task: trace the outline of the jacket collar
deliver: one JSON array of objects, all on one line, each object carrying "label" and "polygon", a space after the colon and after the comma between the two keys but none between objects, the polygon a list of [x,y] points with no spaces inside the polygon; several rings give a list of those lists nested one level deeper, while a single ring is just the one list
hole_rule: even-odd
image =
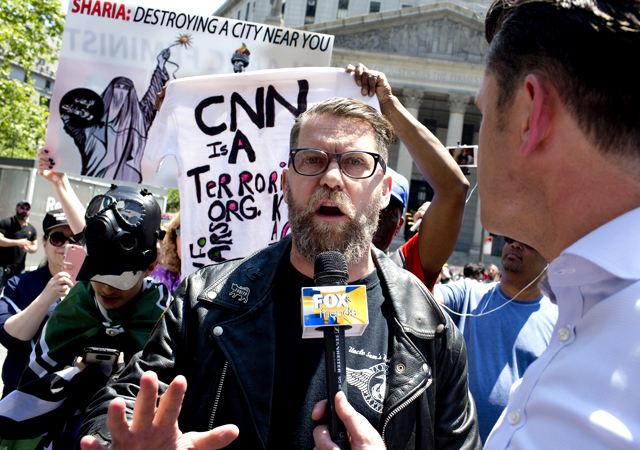
[{"label": "jacket collar", "polygon": [[[374,247],[372,251],[375,265],[378,269],[382,284],[386,287],[385,292],[392,305],[395,316],[405,332],[422,339],[433,339],[444,334],[447,327],[447,320],[444,311],[439,306],[426,286],[416,277],[408,271],[399,267],[383,252]],[[427,296],[428,300],[423,297]]]},{"label": "jacket collar", "polygon": [[[198,297],[199,301],[211,302],[240,312],[247,311],[257,305],[270,290],[278,265],[283,258],[289,256],[291,247],[291,236],[287,235],[275,245],[260,250],[246,258],[233,261],[222,275],[203,289]],[[407,271],[399,267],[381,251],[372,246],[372,256],[385,290],[385,294],[390,301],[395,314],[404,331],[422,339],[432,339],[444,333],[446,326],[445,314],[436,302],[424,284]],[[428,296],[431,301],[425,301],[423,295]]]}]

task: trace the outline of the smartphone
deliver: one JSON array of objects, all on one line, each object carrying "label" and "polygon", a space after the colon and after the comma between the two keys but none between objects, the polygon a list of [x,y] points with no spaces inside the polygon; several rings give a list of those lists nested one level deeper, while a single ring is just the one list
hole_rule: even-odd
[{"label": "smartphone", "polygon": [[67,244],[65,250],[64,258],[63,262],[62,271],[69,273],[71,279],[74,285],[77,283],[76,278],[78,274],[86,256],[86,253],[83,246],[72,244]]},{"label": "smartphone", "polygon": [[446,147],[450,154],[459,166],[466,167],[477,167],[478,145],[458,145],[456,146]]},{"label": "smartphone", "polygon": [[82,360],[86,365],[94,364],[98,364],[101,371],[107,376],[111,375],[117,363],[120,352],[119,350],[106,348],[92,347],[84,348]]}]

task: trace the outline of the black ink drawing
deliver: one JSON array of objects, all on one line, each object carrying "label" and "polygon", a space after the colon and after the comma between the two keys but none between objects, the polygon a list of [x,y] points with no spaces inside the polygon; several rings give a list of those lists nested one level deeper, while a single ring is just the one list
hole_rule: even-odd
[{"label": "black ink drawing", "polygon": [[[100,96],[92,90],[84,88],[73,89],[64,95],[60,104],[60,113],[65,132],[71,136],[80,153],[82,175],[133,182],[142,182],[141,166],[148,133],[156,114],[155,101],[156,95],[177,71],[180,66],[169,60],[171,53],[170,48],[179,45],[188,49],[192,42],[190,34],[179,35],[174,43],[161,51],[157,57],[157,65],[152,75],[148,89],[140,101],[133,82],[128,77],[115,77]],[[166,68],[167,63],[177,67],[170,76]]]}]

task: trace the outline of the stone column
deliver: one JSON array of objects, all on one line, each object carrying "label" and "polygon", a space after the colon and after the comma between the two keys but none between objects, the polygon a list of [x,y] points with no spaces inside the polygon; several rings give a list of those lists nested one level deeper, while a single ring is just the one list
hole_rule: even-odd
[{"label": "stone column", "polygon": [[[408,180],[410,189],[411,183],[411,178],[414,164],[411,156],[406,146],[400,141],[397,163],[396,167],[396,171],[402,175]],[[415,89],[403,89],[402,103],[411,115],[417,119],[420,105],[421,105],[424,91]],[[404,237],[404,230],[406,223],[406,218],[405,216],[405,222],[397,235],[400,237]]]},{"label": "stone column", "polygon": [[[414,162],[408,150],[404,144],[400,140],[399,150],[396,168],[396,171],[406,177],[410,184]],[[403,89],[402,103],[412,116],[413,115],[417,120],[419,108],[422,102],[423,92],[425,91],[414,89]]]},{"label": "stone column", "polygon": [[[462,139],[462,135],[464,119],[464,115],[466,111],[466,107],[470,99],[470,95],[450,94],[449,99],[450,112],[446,142],[445,146],[456,146]],[[466,145],[471,143],[462,143]]]}]

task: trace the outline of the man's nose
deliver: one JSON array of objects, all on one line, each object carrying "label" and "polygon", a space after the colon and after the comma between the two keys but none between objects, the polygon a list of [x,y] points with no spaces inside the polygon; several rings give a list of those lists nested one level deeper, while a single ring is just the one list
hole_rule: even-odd
[{"label": "man's nose", "polygon": [[331,189],[338,189],[342,190],[344,186],[343,174],[337,161],[336,160],[332,160],[326,170],[322,175],[322,177],[320,181],[321,185],[325,185]]},{"label": "man's nose", "polygon": [[111,294],[117,291],[117,289],[105,284],[102,289],[102,292],[107,295]]},{"label": "man's nose", "polygon": [[524,248],[522,243],[518,241],[514,240],[510,243],[510,247],[521,250]]}]

